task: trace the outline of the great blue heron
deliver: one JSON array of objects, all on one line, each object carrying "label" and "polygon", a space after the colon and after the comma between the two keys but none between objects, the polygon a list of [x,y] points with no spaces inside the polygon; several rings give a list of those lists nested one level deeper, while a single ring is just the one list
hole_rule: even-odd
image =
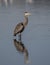
[{"label": "great blue heron", "polygon": [[[21,34],[28,23],[28,16],[32,14],[29,13],[27,12],[24,13],[24,19],[25,17],[24,21],[16,25],[15,29],[14,30],[14,35],[15,37],[18,33],[20,37],[21,37]],[[20,39],[21,39],[21,38],[20,38]]]},{"label": "great blue heron", "polygon": [[27,50],[22,42],[21,40],[21,42],[16,40],[15,38],[14,40],[14,45],[16,49],[20,52],[24,54],[24,58],[26,63],[28,63],[28,57],[29,53],[28,55],[28,50]]}]

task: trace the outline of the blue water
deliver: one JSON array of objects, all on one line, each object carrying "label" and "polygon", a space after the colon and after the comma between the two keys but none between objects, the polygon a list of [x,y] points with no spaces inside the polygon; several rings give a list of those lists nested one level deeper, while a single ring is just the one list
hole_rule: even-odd
[{"label": "blue water", "polygon": [[28,25],[26,27],[23,33],[22,34],[22,39],[23,43],[27,49],[29,53],[29,59],[30,63],[27,64],[30,65],[50,65],[50,4],[49,2],[39,3],[39,0],[37,3],[36,1],[32,3],[26,3],[26,2],[21,0],[21,2],[18,1],[17,4],[9,5],[11,6],[6,6],[4,5],[0,6],[0,65],[25,65],[24,58],[23,54],[21,54],[18,52],[17,51],[15,48],[13,40],[14,39],[13,34],[14,29],[17,23],[22,22],[24,19],[24,12],[27,11],[31,13],[31,16],[28,17],[29,19]]}]

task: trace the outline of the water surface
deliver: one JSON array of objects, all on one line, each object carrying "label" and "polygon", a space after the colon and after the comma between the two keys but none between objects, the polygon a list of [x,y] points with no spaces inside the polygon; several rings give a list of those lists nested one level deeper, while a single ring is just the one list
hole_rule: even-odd
[{"label": "water surface", "polygon": [[[22,34],[22,41],[25,46],[27,49],[29,53],[29,58],[30,62],[29,65],[50,65],[50,0],[49,2],[47,1],[34,1],[31,3],[27,1],[17,0],[17,3],[15,0],[13,4],[9,4],[7,7],[4,2],[1,6],[0,4],[0,65],[25,65],[24,58],[23,54],[21,54],[18,52],[17,51],[15,48],[13,40],[14,39],[13,35],[13,31],[17,23],[22,22],[24,19],[24,12],[27,11],[31,13],[33,15],[29,16],[29,22],[27,26]],[[16,38],[17,40],[17,37]]]}]

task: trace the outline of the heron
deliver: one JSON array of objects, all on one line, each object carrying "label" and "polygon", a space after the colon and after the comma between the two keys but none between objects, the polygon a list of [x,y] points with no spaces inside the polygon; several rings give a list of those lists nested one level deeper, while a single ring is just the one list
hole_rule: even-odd
[{"label": "heron", "polygon": [[24,58],[26,63],[28,63],[28,58],[29,56],[28,51],[25,46],[22,42],[21,40],[21,42],[16,40],[17,39],[13,39],[14,41],[14,45],[16,49],[20,52],[24,54]]},{"label": "heron", "polygon": [[21,40],[21,34],[24,30],[26,26],[28,23],[28,16],[32,14],[28,12],[24,12],[24,21],[17,24],[14,30],[14,35],[15,37],[18,33]]}]

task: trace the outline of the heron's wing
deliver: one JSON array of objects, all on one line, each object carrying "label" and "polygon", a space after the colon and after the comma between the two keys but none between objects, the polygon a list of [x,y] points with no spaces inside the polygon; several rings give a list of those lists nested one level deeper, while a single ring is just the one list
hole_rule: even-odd
[{"label": "heron's wing", "polygon": [[14,33],[17,33],[23,29],[23,25],[20,23],[18,24],[17,24],[15,28]]}]

